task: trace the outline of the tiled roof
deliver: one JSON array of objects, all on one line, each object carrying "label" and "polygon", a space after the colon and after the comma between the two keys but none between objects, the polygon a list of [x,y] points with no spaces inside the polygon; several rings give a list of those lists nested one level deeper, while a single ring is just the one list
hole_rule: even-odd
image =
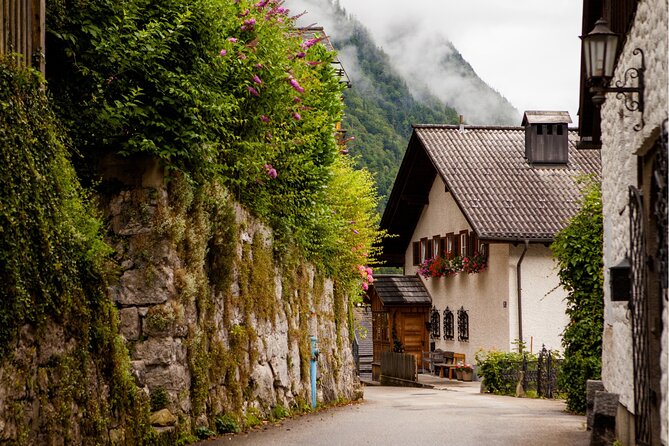
[{"label": "tiled roof", "polygon": [[432,301],[429,294],[418,276],[392,275],[381,275],[375,276],[374,287],[380,299],[384,305],[416,304],[420,305],[422,304],[429,305]]},{"label": "tiled roof", "polygon": [[600,174],[600,155],[598,150],[576,150],[576,144],[578,137],[575,131],[569,131],[569,160],[566,166],[532,166],[525,160],[525,127],[476,127],[466,126],[462,132],[458,126],[414,125],[414,133],[471,225],[482,239],[550,241],[577,210],[580,197],[576,179],[579,175],[590,173]]}]

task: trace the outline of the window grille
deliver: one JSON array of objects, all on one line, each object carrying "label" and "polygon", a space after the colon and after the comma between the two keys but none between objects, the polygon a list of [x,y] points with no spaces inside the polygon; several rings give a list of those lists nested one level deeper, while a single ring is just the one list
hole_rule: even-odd
[{"label": "window grille", "polygon": [[433,338],[438,339],[440,336],[440,315],[438,310],[434,307],[433,308],[431,314],[430,322],[431,334]]},{"label": "window grille", "polygon": [[468,312],[462,307],[458,311],[458,341],[462,341],[466,342],[469,341],[469,323]]},{"label": "window grille", "polygon": [[452,311],[447,307],[443,313],[443,329],[444,333],[443,338],[445,340],[454,340],[454,316]]}]

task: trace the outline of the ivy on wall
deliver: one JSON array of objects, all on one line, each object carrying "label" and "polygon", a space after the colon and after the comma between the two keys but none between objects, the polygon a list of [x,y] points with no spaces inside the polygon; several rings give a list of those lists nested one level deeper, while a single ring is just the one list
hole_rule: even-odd
[{"label": "ivy on wall", "polygon": [[[0,336],[0,366],[14,375],[14,390],[20,395],[26,394],[40,403],[42,414],[39,418],[40,428],[33,431],[45,436],[36,441],[48,443],[57,438],[74,440],[79,437],[97,439],[106,437],[112,424],[127,428],[129,441],[142,444],[153,436],[148,429],[148,404],[136,387],[130,375],[127,350],[118,334],[118,319],[115,307],[106,294],[106,286],[111,270],[108,260],[111,249],[102,240],[100,222],[68,159],[67,140],[50,107],[40,75],[36,72],[15,67],[8,61],[0,60],[0,190]],[[14,351],[20,328],[31,327],[23,342],[39,345],[41,337],[51,334],[63,338],[63,344],[41,359],[28,353]],[[29,412],[34,409],[30,400],[23,398],[13,402],[5,401],[20,429],[27,428]],[[100,386],[99,380],[109,384],[107,399],[87,390]],[[27,432],[18,434],[26,443],[35,441]],[[82,412],[87,414],[83,422],[78,418]]]},{"label": "ivy on wall", "polygon": [[567,311],[570,321],[563,333],[564,358],[560,385],[567,391],[567,409],[574,412],[584,412],[586,408],[586,380],[591,379],[600,379],[601,365],[604,297],[603,292],[603,226],[601,188],[598,181],[589,177],[580,180],[584,186],[580,210],[556,236],[551,248],[558,263],[560,284],[567,290]]}]

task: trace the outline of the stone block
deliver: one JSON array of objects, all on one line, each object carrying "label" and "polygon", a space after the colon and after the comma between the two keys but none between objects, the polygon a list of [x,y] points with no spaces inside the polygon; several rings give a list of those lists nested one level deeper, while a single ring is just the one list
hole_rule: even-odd
[{"label": "stone block", "polygon": [[174,284],[174,275],[172,269],[168,267],[163,266],[161,267],[152,267],[150,271],[143,269],[137,269],[125,271],[119,280],[119,284],[115,289],[113,294],[116,301],[123,306],[140,306],[154,304],[160,304],[166,302],[168,298],[176,296],[176,292]]},{"label": "stone block", "polygon": [[171,413],[168,409],[162,409],[156,412],[151,413],[149,420],[152,426],[166,427],[175,425],[177,421],[177,417]]},{"label": "stone block", "polygon": [[591,433],[590,446],[607,446],[612,444],[616,439],[616,418],[619,396],[615,394],[602,391],[595,391],[593,414],[593,420]]},{"label": "stone block", "polygon": [[121,335],[125,337],[126,340],[135,340],[139,339],[141,333],[139,313],[136,307],[132,307],[130,308],[124,308],[119,311],[120,323],[120,329]]},{"label": "stone block", "polygon": [[143,342],[138,342],[135,346],[133,360],[142,360],[146,366],[163,366],[175,363],[186,363],[186,348],[179,339],[167,338],[151,338]]},{"label": "stone block", "polygon": [[594,412],[595,393],[598,391],[606,391],[603,382],[600,380],[587,380],[586,385],[586,408],[587,428],[589,431],[592,427]]}]

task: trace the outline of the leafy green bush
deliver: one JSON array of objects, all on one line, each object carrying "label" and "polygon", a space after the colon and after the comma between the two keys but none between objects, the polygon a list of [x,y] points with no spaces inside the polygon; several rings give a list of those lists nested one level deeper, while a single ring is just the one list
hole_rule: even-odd
[{"label": "leafy green bush", "polygon": [[285,418],[291,416],[291,413],[289,409],[284,406],[280,404],[275,406],[274,406],[271,411],[271,416],[272,420],[280,420]]},{"label": "leafy green bush", "polygon": [[145,0],[48,1],[49,55],[49,82],[57,108],[83,158],[81,174],[95,170],[85,168],[108,154],[121,155],[147,154],[160,158],[168,168],[180,170],[197,183],[216,177],[230,189],[234,196],[274,228],[277,254],[285,251],[285,243],[297,243],[309,260],[325,268],[342,282],[353,283],[355,267],[365,262],[377,233],[376,196],[372,176],[355,170],[336,142],[335,129],[343,114],[342,87],[332,67],[333,55],[316,39],[304,39],[279,1],[169,0],[156,3]]},{"label": "leafy green bush", "polygon": [[219,434],[228,433],[237,433],[241,431],[239,424],[236,418],[229,414],[224,414],[216,417],[215,421],[216,429]]},{"label": "leafy green bush", "polygon": [[526,353],[493,351],[484,351],[482,350],[476,353],[477,369],[477,375],[483,379],[485,387],[488,391],[496,394],[507,395],[514,395],[516,390],[518,371],[522,369],[523,355]]},{"label": "leafy green bush", "polygon": [[567,409],[574,412],[584,412],[586,407],[586,392],[585,387],[587,379],[599,379],[601,374],[601,364],[603,321],[603,255],[602,250],[603,232],[601,192],[599,183],[590,177],[580,180],[584,185],[580,210],[563,230],[557,234],[551,248],[558,263],[560,283],[567,291],[567,311],[570,321],[563,333],[564,358],[560,386],[567,392]]}]

